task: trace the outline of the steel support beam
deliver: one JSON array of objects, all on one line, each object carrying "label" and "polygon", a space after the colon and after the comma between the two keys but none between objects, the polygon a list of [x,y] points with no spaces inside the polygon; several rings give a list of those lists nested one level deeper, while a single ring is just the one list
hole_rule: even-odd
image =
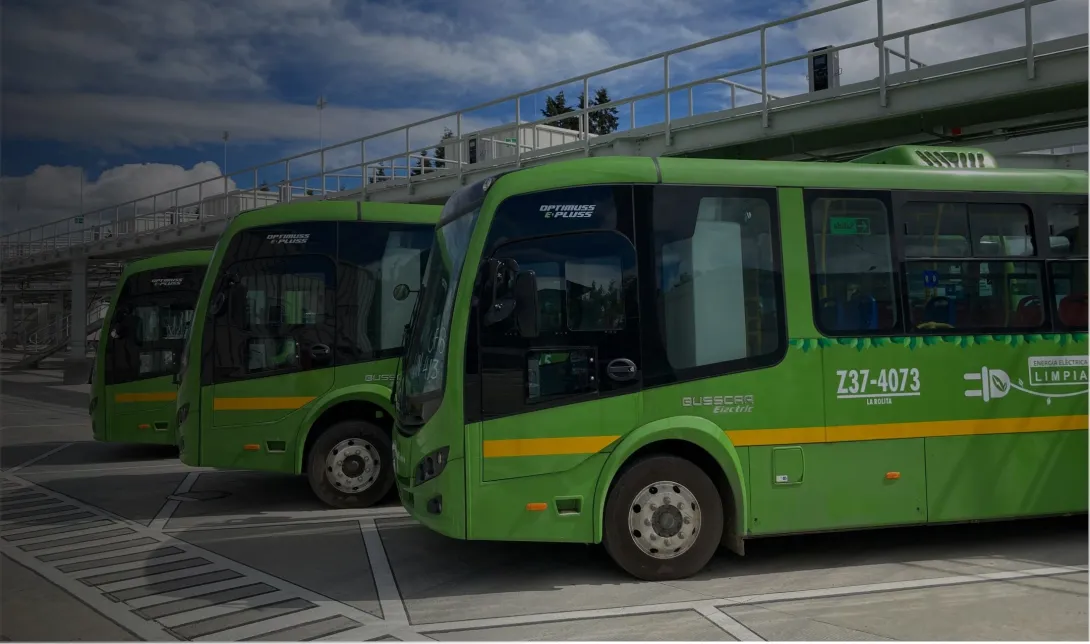
[{"label": "steel support beam", "polygon": [[[87,356],[87,312],[88,308],[87,285],[87,258],[81,255],[73,258],[71,262],[71,303],[69,349],[65,362],[64,377],[64,384],[81,384],[87,382],[90,371],[90,366]],[[57,334],[63,333],[59,329]]]}]

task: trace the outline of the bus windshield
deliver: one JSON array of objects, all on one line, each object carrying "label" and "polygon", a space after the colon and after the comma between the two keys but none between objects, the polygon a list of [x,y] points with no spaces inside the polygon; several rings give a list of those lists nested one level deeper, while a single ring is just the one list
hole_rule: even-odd
[{"label": "bus windshield", "polygon": [[415,319],[405,351],[403,380],[401,384],[398,399],[399,415],[407,410],[401,403],[429,394],[434,394],[442,390],[446,372],[446,351],[457,285],[466,255],[470,238],[480,210],[479,206],[474,210],[439,227],[426,266]]},{"label": "bus windshield", "polygon": [[177,360],[188,335],[205,267],[186,267],[151,271],[135,275],[127,281],[117,301],[108,340],[107,383],[119,383],[173,374],[177,365]]}]

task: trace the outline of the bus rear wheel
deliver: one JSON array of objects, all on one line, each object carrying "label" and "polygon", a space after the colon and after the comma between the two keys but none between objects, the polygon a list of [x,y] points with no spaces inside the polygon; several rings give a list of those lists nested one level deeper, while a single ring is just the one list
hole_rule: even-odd
[{"label": "bus rear wheel", "polygon": [[724,518],[722,501],[715,485],[705,472],[688,460],[670,455],[654,455],[639,460],[624,469],[610,491],[604,511],[603,540],[606,551],[621,568],[637,578],[649,581],[665,581],[689,577],[702,569],[716,552],[722,535]]},{"label": "bus rear wheel", "polygon": [[391,450],[390,437],[382,428],[360,420],[343,420],[328,427],[317,439],[311,448],[308,459],[307,475],[311,488],[322,502],[336,508],[362,508],[372,506],[383,498],[392,487],[394,478],[393,466],[390,458]]}]

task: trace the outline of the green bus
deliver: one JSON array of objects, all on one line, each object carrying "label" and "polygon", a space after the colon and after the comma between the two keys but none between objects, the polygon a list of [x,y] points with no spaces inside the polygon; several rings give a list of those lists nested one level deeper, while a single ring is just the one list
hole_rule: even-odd
[{"label": "green bus", "polygon": [[1086,512],[1087,506],[1087,173],[997,169],[988,153],[976,149],[895,148],[848,164],[669,158],[593,157],[503,173],[460,189],[445,206],[410,329],[394,399],[396,479],[402,503],[413,517],[432,530],[457,539],[601,543],[619,567],[644,580],[688,577],[703,568],[720,544],[742,555],[745,539],[772,535]]},{"label": "green bus", "polygon": [[178,388],[173,380],[211,253],[197,250],[168,253],[128,263],[122,272],[104,319],[94,366],[90,404],[93,437],[96,441],[174,445],[176,441],[171,426]]},{"label": "green bus", "polygon": [[232,220],[218,242],[209,263],[209,273],[198,298],[193,329],[182,359],[175,419],[182,462],[194,466],[306,474],[314,493],[327,505],[340,508],[367,507],[382,499],[393,486],[393,468],[389,458],[392,424],[390,391],[402,350],[404,336],[441,210],[439,206],[336,201],[282,204],[242,213]]}]

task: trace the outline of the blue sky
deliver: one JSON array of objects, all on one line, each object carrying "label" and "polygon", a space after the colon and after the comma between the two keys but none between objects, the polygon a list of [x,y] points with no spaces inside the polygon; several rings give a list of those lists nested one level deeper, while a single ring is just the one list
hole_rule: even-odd
[{"label": "blue sky", "polygon": [[[222,131],[230,131],[227,168],[232,171],[318,147],[317,95],[324,94],[329,102],[321,117],[326,145],[401,125],[827,4],[832,0],[550,0],[381,0],[6,0],[3,25],[3,142],[4,231],[53,220],[79,211],[79,168],[84,170],[83,205],[95,208],[220,174],[223,163]],[[842,43],[874,35],[874,2],[768,32],[769,57],[793,56],[818,45]],[[913,54],[932,63],[1021,44],[1020,14],[913,40]],[[751,65],[760,60],[756,34],[676,57],[670,72],[675,83]],[[886,30],[893,31],[1003,4],[1003,0],[886,0]],[[1086,32],[1086,0],[1060,0],[1037,10],[1034,30],[1059,36]],[[617,99],[662,86],[661,66],[647,66],[594,79]],[[873,46],[843,55],[845,83],[874,76],[877,50]],[[806,90],[802,63],[770,71],[770,89],[785,95]],[[725,86],[708,86],[696,91],[696,112],[724,109],[730,96]],[[514,120],[513,103],[467,115],[466,129]],[[662,100],[638,103],[637,123],[661,120]],[[415,130],[414,142],[437,140],[444,123]],[[400,136],[367,151],[371,158],[404,144]],[[523,119],[535,108],[533,96],[522,103]],[[759,74],[735,79],[759,87]],[[684,96],[677,95],[672,109],[687,110]],[[581,88],[571,85],[565,93],[574,101]],[[627,128],[628,110],[620,110],[621,124]]]}]

